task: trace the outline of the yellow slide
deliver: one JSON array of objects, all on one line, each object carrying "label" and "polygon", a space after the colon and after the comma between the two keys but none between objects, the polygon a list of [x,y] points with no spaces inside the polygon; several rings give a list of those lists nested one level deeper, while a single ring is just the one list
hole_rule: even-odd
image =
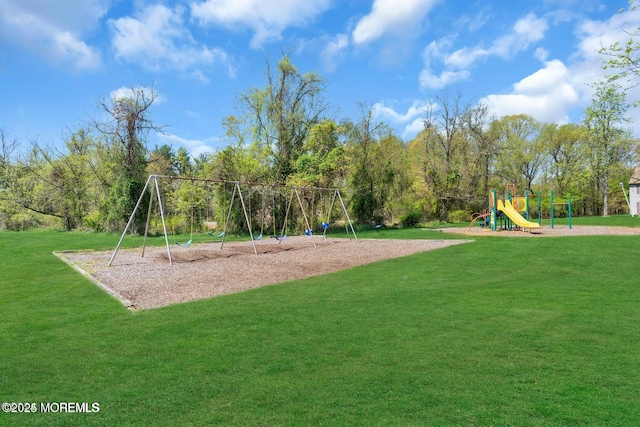
[{"label": "yellow slide", "polygon": [[497,209],[503,212],[510,218],[513,223],[522,228],[527,229],[540,228],[540,224],[528,221],[517,212],[514,208],[509,200],[506,200],[505,204],[503,204],[502,200],[497,200]]}]

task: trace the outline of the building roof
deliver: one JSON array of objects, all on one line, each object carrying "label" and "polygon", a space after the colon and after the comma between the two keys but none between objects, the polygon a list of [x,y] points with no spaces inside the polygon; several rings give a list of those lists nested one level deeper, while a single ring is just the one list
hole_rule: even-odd
[{"label": "building roof", "polygon": [[635,169],[629,181],[629,185],[640,185],[640,163]]}]

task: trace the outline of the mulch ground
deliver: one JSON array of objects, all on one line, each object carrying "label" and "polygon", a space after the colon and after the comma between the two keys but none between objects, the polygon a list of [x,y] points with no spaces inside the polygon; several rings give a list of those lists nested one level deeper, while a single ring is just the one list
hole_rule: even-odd
[{"label": "mulch ground", "polygon": [[57,253],[60,257],[129,307],[136,309],[148,309],[227,294],[328,273],[378,261],[463,243],[470,240],[428,240],[356,239],[315,238],[315,247],[308,237],[294,236],[281,243],[271,240],[256,242],[257,256],[250,242],[225,243],[222,250],[219,243],[196,244],[186,247],[170,246],[173,265],[169,264],[169,254],[166,247],[147,247],[143,258],[141,249],[119,249],[112,266],[107,266],[113,252],[69,252]]}]

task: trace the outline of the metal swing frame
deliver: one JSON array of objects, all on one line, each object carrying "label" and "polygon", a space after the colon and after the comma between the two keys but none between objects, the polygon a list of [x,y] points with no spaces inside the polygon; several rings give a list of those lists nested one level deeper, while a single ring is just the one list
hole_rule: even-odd
[{"label": "metal swing frame", "polygon": [[[233,191],[229,205],[223,232],[220,249],[223,249],[227,234],[227,229],[230,219],[234,202],[237,196],[241,204],[255,255],[258,254],[250,219],[242,193],[239,181],[219,180],[178,176],[156,175],[149,175],[144,187],[110,260],[108,265],[111,266],[129,229],[145,195],[149,191],[149,201],[141,256],[144,258],[154,198],[157,202],[159,207],[169,264],[173,264],[166,223],[164,208],[161,195],[159,181],[160,179],[196,181],[222,185],[233,184]],[[311,230],[306,212],[298,190],[308,188],[314,191],[328,191],[333,193],[329,210],[327,214],[327,224],[334,208],[336,198],[340,203],[341,209],[346,219],[345,230],[350,239],[352,233],[354,240],[358,240],[354,228],[338,188],[306,187],[295,186],[291,188],[282,229],[280,235],[284,236],[286,230],[288,217],[295,195],[302,213],[307,229]],[[312,231],[309,235],[314,247],[317,247]],[[263,205],[264,203],[264,184],[249,183],[246,185],[263,185]],[[323,229],[323,239],[327,229]]]},{"label": "metal swing frame", "polygon": [[151,216],[153,202],[155,198],[159,206],[168,258],[170,265],[173,265],[165,218],[164,209],[160,192],[159,179],[200,181],[218,184],[232,184],[234,189],[232,195],[223,232],[220,249],[223,249],[227,234],[227,227],[229,223],[234,201],[237,194],[242,206],[243,211],[253,246],[254,252],[257,256],[257,250],[250,225],[250,222],[240,187],[239,181],[229,181],[175,176],[155,175],[150,175],[147,180],[139,198],[108,264],[111,267],[124,238],[132,223],[136,213],[147,191],[150,190],[150,196],[144,235],[141,257],[144,257]]}]

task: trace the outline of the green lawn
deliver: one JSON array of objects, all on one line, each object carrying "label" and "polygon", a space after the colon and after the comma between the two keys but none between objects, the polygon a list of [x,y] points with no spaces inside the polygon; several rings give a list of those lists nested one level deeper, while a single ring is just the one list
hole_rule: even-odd
[{"label": "green lawn", "polygon": [[[475,242],[378,263],[320,277],[134,314],[50,253],[54,250],[114,248],[119,235],[43,232],[16,233],[0,232],[0,402],[99,402],[99,413],[0,413],[0,425],[103,425],[107,426],[182,425],[300,426],[305,425],[409,425],[636,426],[640,417],[640,292],[637,268],[640,238],[632,236],[595,236],[513,239],[490,236],[477,238]],[[381,231],[380,238],[452,238],[444,233],[415,229]],[[126,239],[126,245],[140,245],[141,239]],[[366,231],[359,237],[377,237],[374,231]]]}]

